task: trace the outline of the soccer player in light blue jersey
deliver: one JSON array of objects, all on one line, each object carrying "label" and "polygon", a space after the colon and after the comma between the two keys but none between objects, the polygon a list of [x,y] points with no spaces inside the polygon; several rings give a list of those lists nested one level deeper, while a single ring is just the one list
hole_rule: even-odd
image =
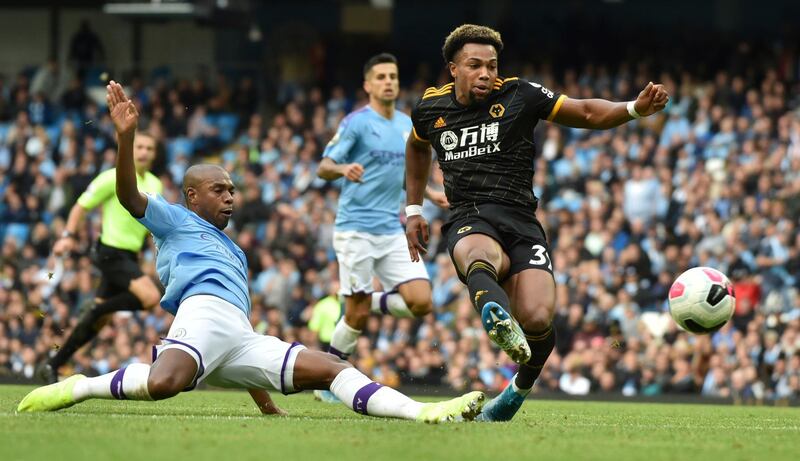
[{"label": "soccer player in light blue jersey", "polygon": [[346,362],[330,354],[308,350],[298,343],[289,344],[277,338],[257,334],[249,323],[250,303],[247,280],[247,263],[243,252],[224,232],[233,211],[234,186],[227,172],[216,165],[195,165],[187,170],[182,184],[187,207],[170,204],[160,196],[143,194],[138,191],[132,155],[138,112],[118,83],[111,81],[108,87],[108,104],[118,137],[118,147],[116,191],[120,203],[152,233],[158,250],[157,271],[166,291],[160,305],[175,316],[167,337],[154,351],[154,364],[137,363],[98,377],[73,376],[59,383],[39,388],[27,395],[18,406],[18,411],[49,411],[62,409],[91,398],[151,401],[165,399],[192,389],[201,381],[222,387],[249,389],[262,410],[266,389],[276,389],[285,394],[307,390],[328,389],[352,410],[367,415],[433,422],[473,419],[481,410],[484,394],[473,392],[452,400],[436,403],[419,403],[393,389],[374,382]]},{"label": "soccer player in light blue jersey", "polygon": [[[344,177],[335,224],[334,246],[339,264],[341,295],[345,296],[345,315],[337,324],[328,351],[345,359],[351,354],[371,312],[403,318],[423,316],[432,311],[431,288],[428,274],[422,261],[411,261],[399,216],[403,201],[403,184],[405,172],[405,143],[412,129],[411,118],[394,108],[399,92],[398,67],[396,58],[387,52],[369,58],[364,67],[364,90],[369,94],[369,104],[345,117],[334,137],[326,147],[317,175],[327,181]],[[443,193],[427,188],[427,197],[441,206],[447,206],[447,200]],[[385,291],[373,292],[373,275],[377,277]]]}]

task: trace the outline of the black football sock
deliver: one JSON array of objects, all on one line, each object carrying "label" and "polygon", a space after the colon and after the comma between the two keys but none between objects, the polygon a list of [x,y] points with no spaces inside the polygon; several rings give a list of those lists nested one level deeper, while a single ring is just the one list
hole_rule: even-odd
[{"label": "black football sock", "polygon": [[121,310],[139,310],[143,309],[141,302],[136,296],[127,291],[110,298],[89,308],[80,318],[78,324],[53,358],[50,359],[48,363],[56,371],[68,361],[77,350],[87,343],[97,335],[97,325],[101,318],[106,315]]},{"label": "black football sock", "polygon": [[518,389],[530,389],[540,374],[544,365],[555,346],[556,334],[554,326],[551,324],[545,330],[538,332],[526,332],[526,338],[531,350],[531,359],[525,364],[521,365],[515,382]]},{"label": "black football sock", "polygon": [[510,303],[508,296],[498,283],[498,278],[496,269],[489,263],[485,261],[479,260],[472,263],[467,270],[467,285],[471,300],[476,311],[481,315],[483,307],[486,303],[491,301],[495,302],[505,309],[509,309]]}]

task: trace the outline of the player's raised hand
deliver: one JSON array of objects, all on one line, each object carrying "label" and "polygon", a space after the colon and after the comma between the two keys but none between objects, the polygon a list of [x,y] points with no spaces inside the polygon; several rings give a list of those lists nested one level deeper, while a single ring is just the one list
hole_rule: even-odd
[{"label": "player's raised hand", "polygon": [[120,84],[112,80],[107,86],[107,101],[109,112],[118,135],[129,135],[134,133],[137,127],[139,115],[134,103],[126,96],[122,87]]},{"label": "player's raised hand", "polygon": [[647,86],[639,94],[634,104],[634,107],[637,113],[643,117],[651,115],[664,109],[669,100],[669,96],[663,84],[654,84],[653,82],[649,82]]},{"label": "player's raised hand", "polygon": [[428,224],[425,218],[420,215],[415,215],[408,218],[406,225],[406,234],[410,256],[412,261],[416,262],[420,260],[420,254],[424,255],[427,253],[427,249],[424,245],[428,243],[429,235]]},{"label": "player's raised hand", "polygon": [[364,172],[364,168],[361,164],[357,163],[351,163],[343,166],[342,172],[344,177],[349,181],[358,183],[362,182],[362,177]]}]

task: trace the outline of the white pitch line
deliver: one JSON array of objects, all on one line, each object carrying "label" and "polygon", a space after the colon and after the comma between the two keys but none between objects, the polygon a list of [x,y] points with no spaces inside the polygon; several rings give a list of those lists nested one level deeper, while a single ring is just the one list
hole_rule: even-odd
[{"label": "white pitch line", "polygon": [[[375,418],[336,418],[310,417],[306,415],[299,414],[286,417],[272,417],[265,415],[214,415],[148,414],[124,413],[90,413],[65,412],[58,413],[59,417],[84,418],[101,418],[106,417],[122,419],[130,418],[164,420],[223,420],[238,421],[285,420],[289,421],[306,420],[313,420],[330,422],[343,421],[350,423],[372,423]],[[602,427],[622,429],[653,429],[714,430],[720,429],[728,430],[773,431],[800,431],[800,426],[796,425],[768,426],[739,425],[731,424],[700,425],[694,424],[652,424],[617,422],[587,421],[578,421],[579,417],[573,414],[572,419],[557,426],[590,427]],[[25,416],[14,412],[0,412],[0,417],[9,416]],[[390,419],[383,421],[403,423],[403,420]],[[540,424],[544,426],[549,425],[546,420],[541,420]],[[778,421],[780,418],[770,418],[767,420]]]},{"label": "white pitch line", "polygon": [[683,424],[662,424],[620,423],[616,424],[612,423],[592,422],[576,422],[570,421],[563,425],[570,426],[597,427],[630,428],[645,429],[696,429],[701,430],[714,429],[712,430],[721,429],[748,430],[760,431],[773,430],[785,430],[800,431],[800,426],[763,426],[741,425],[724,425],[716,424],[712,426]]},{"label": "white pitch line", "polygon": [[[273,417],[269,415],[254,415],[250,416],[246,415],[237,416],[233,415],[206,415],[154,414],[116,413],[86,413],[65,412],[57,413],[59,417],[88,418],[101,418],[106,417],[123,419],[130,418],[148,419],[191,420],[227,420],[236,421],[261,420],[270,421],[274,420],[281,421],[314,420],[330,422],[345,421],[349,423],[368,422],[374,421],[374,418],[356,418],[352,419],[344,418],[313,418],[306,415],[290,415],[286,417]],[[14,412],[0,412],[0,417],[8,416],[17,417],[26,417],[26,415]],[[402,420],[391,420],[384,420],[390,422],[395,421],[402,422]],[[57,414],[49,412],[38,414]]]},{"label": "white pitch line", "polygon": [[[58,413],[59,417],[68,417],[79,418],[83,417],[100,418],[104,417],[119,418],[164,419],[196,419],[219,420],[251,420],[262,419],[264,416],[252,416],[212,415],[152,415],[128,413],[80,413],[65,412]],[[0,412],[0,416],[24,416],[24,415],[13,412]]]}]

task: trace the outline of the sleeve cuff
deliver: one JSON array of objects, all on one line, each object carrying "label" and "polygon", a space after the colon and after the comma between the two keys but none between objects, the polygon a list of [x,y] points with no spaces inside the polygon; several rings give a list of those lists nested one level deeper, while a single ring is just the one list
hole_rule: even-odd
[{"label": "sleeve cuff", "polygon": [[551,121],[555,118],[561,107],[563,103],[567,98],[567,96],[562,94],[558,98],[550,113],[546,119],[547,121]]},{"label": "sleeve cuff", "polygon": [[424,139],[417,134],[415,127],[412,127],[412,134],[417,141],[428,143],[429,141],[426,139]]}]

